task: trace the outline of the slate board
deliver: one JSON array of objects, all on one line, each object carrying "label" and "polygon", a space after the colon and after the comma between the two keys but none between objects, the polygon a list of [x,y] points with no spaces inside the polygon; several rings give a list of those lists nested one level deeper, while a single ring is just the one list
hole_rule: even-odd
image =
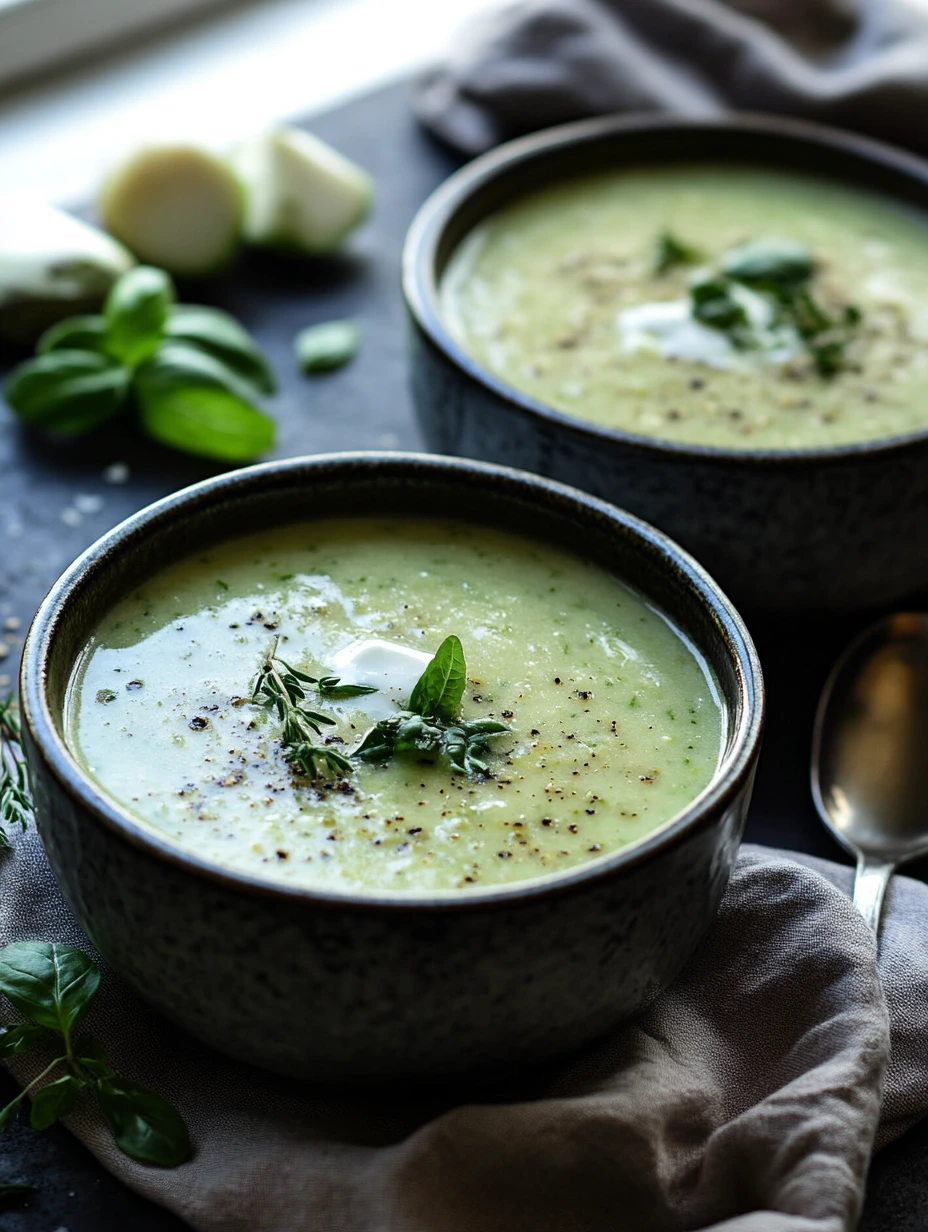
[{"label": "slate board", "polygon": [[[218,304],[239,316],[269,354],[283,388],[271,407],[281,426],[275,457],[356,448],[422,448],[407,392],[404,311],[399,290],[400,253],[405,230],[422,199],[456,166],[456,157],[424,136],[411,117],[406,83],[375,92],[312,121],[311,128],[369,169],[378,184],[376,213],[342,258],[306,263],[250,256],[218,282],[180,296]],[[0,404],[0,629],[7,616],[20,619],[22,632],[52,581],[77,554],[122,518],[171,491],[212,473],[214,469],[113,431],[54,450],[22,431]],[[846,859],[818,822],[811,803],[807,779],[812,715],[830,663],[873,612],[811,625],[799,617],[748,618],[764,663],[770,697],[767,736],[746,836],[755,841]],[[184,1224],[134,1194],[104,1171],[60,1126],[40,1135],[19,1124],[0,1138],[0,1182],[28,1180],[40,1186],[38,1193],[0,1207],[0,1232],[122,1232],[173,1232]],[[928,1125],[926,1121],[876,1158],[871,1177],[862,1232],[923,1232],[928,1229]],[[293,334],[305,324],[345,316],[360,320],[364,341],[356,361],[340,372],[308,380],[296,373],[291,350]],[[115,461],[128,463],[132,475],[124,486],[105,483],[102,471]],[[14,675],[20,640],[0,664],[0,689]],[[0,1106],[16,1092],[11,1080],[0,1070]],[[928,880],[928,864],[908,870]]]}]

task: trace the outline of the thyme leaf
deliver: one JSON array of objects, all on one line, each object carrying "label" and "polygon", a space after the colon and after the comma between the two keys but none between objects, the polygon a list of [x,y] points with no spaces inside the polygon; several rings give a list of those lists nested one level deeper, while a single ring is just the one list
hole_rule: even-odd
[{"label": "thyme leaf", "polygon": [[282,726],[281,742],[287,750],[286,757],[291,766],[310,778],[316,778],[325,772],[340,774],[350,773],[353,768],[350,759],[329,746],[317,743],[315,738],[321,735],[323,727],[335,726],[336,720],[321,710],[311,709],[304,705],[308,689],[317,691],[321,698],[337,699],[377,692],[373,687],[358,685],[341,685],[339,676],[314,677],[296,668],[277,656],[278,639],[274,638],[253,683],[251,700],[274,710]]}]

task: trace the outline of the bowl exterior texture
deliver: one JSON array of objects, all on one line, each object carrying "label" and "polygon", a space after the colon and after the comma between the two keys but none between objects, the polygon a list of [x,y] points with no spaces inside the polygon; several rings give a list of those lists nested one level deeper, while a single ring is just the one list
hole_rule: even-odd
[{"label": "bowl exterior texture", "polygon": [[[651,528],[581,493],[505,468],[414,455],[344,455],[269,464],[203,483],[144,511],[107,535],[62,577],[37,615],[24,650],[22,682],[24,733],[35,792],[37,822],[52,868],[89,939],[142,997],[193,1035],[238,1058],[297,1077],[332,1083],[434,1077],[529,1064],[581,1045],[629,1015],[676,975],[708,928],[728,880],[741,836],[759,749],[763,687],[755,652],[738,617],[702,570]],[[437,516],[463,508],[480,510],[484,519],[558,544],[583,544],[584,554],[639,584],[703,649],[726,705],[728,732],[723,772],[693,808],[627,853],[615,853],[570,874],[476,895],[398,901],[285,888],[198,862],[110,802],[73,760],[63,736],[63,714],[74,665],[103,610],[157,569],[204,544],[249,530],[324,514],[421,511],[424,505]]]},{"label": "bowl exterior texture", "polygon": [[32,750],[39,829],[53,869],[86,935],[140,996],[197,1038],[239,1059],[289,1075],[327,1083],[438,1077],[531,1064],[588,1042],[628,1016],[676,975],[707,930],[729,879],[745,819],[750,787],[666,855],[573,891],[481,909],[406,912],[293,903],[238,891],[172,867],[107,831],[65,792]]},{"label": "bowl exterior texture", "polygon": [[525,411],[460,368],[413,321],[411,345],[413,395],[418,421],[428,446],[436,452],[505,463],[567,483],[622,506],[665,531],[704,564],[736,604],[747,609],[849,609],[892,604],[928,586],[928,436],[892,452],[862,449],[829,459],[738,459],[641,449],[617,435],[596,434]]},{"label": "bowl exterior texture", "polygon": [[461,351],[441,322],[437,290],[447,259],[471,228],[498,207],[535,188],[575,175],[632,166],[700,161],[763,164],[822,175],[886,195],[928,215],[928,163],[900,151],[838,131],[767,116],[696,120],[648,115],[581,121],[512,142],[468,164],[427,200],[409,232],[404,260],[404,288],[411,319],[412,392],[417,416],[428,446],[435,451],[500,462],[555,478],[610,500],[661,528],[700,560],[737,604],[750,609],[844,609],[891,604],[928,586],[928,555],[923,547],[928,518],[928,429],[906,438],[819,451],[735,451],[665,443],[596,427],[548,408],[498,381]]}]

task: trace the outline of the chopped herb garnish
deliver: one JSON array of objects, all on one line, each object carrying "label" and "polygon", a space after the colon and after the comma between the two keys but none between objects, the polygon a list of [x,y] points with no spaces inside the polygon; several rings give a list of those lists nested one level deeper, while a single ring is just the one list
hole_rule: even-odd
[{"label": "chopped herb garnish", "polygon": [[468,775],[486,775],[489,767],[483,759],[489,750],[488,740],[509,730],[506,724],[491,719],[463,720],[459,715],[466,682],[466,664],[460,639],[451,634],[441,645],[412,691],[407,709],[376,723],[366,734],[353,756],[368,762],[386,761],[398,753],[413,752],[447,761],[453,772]]},{"label": "chopped herb garnish", "polygon": [[668,230],[664,230],[658,236],[655,247],[654,270],[657,275],[661,275],[677,267],[695,264],[702,259],[702,255],[698,249],[682,241]]},{"label": "chopped herb garnish", "polygon": [[830,378],[846,366],[846,351],[862,318],[860,308],[847,304],[834,315],[815,299],[811,286],[817,268],[811,254],[801,245],[788,240],[765,239],[744,244],[732,250],[723,257],[719,271],[699,271],[691,280],[689,290],[693,318],[725,334],[737,349],[760,347],[763,343],[761,331],[751,320],[745,307],[739,300],[737,287],[742,286],[767,300],[772,309],[768,328],[787,327],[797,335],[821,376]]},{"label": "chopped herb garnish", "polygon": [[338,774],[350,773],[353,768],[350,760],[330,746],[317,744],[314,737],[321,735],[323,726],[335,726],[336,721],[328,714],[304,706],[307,687],[316,691],[321,697],[336,700],[377,692],[375,688],[356,684],[342,685],[336,676],[313,677],[276,656],[278,641],[275,637],[255,680],[251,697],[253,701],[273,708],[283,726],[282,739],[288,762],[310,778],[317,778],[324,769]]}]

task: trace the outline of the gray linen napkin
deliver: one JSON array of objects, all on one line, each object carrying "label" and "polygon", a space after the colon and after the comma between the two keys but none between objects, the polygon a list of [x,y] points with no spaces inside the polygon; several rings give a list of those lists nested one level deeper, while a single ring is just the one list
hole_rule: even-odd
[{"label": "gray linen napkin", "polygon": [[802,115],[928,152],[928,128],[919,120],[928,101],[928,8],[919,0],[524,0],[480,16],[456,38],[446,61],[421,79],[416,103],[420,116],[438,135],[467,153],[476,153],[511,137],[561,122],[603,113],[654,110],[712,116],[730,108]]},{"label": "gray linen napkin", "polygon": [[[599,1043],[503,1090],[411,1091],[370,1096],[302,1087],[238,1064],[197,1045],[148,1009],[108,971],[89,1022],[121,1069],[175,1102],[187,1120],[197,1152],[191,1162],[173,1171],[146,1168],[119,1154],[93,1110],[79,1108],[67,1125],[113,1174],[206,1232],[593,1232],[714,1228],[715,1232],[833,1232],[854,1227],[872,1143],[888,1143],[928,1109],[928,885],[897,877],[890,892],[878,973],[873,939],[846,896],[851,870],[828,862],[745,847],[711,933],[682,976],[635,1020]],[[88,947],[59,892],[35,834],[28,833],[0,861],[0,946],[20,937],[65,941]],[[39,1072],[20,1058],[12,1069],[21,1082]]]}]

